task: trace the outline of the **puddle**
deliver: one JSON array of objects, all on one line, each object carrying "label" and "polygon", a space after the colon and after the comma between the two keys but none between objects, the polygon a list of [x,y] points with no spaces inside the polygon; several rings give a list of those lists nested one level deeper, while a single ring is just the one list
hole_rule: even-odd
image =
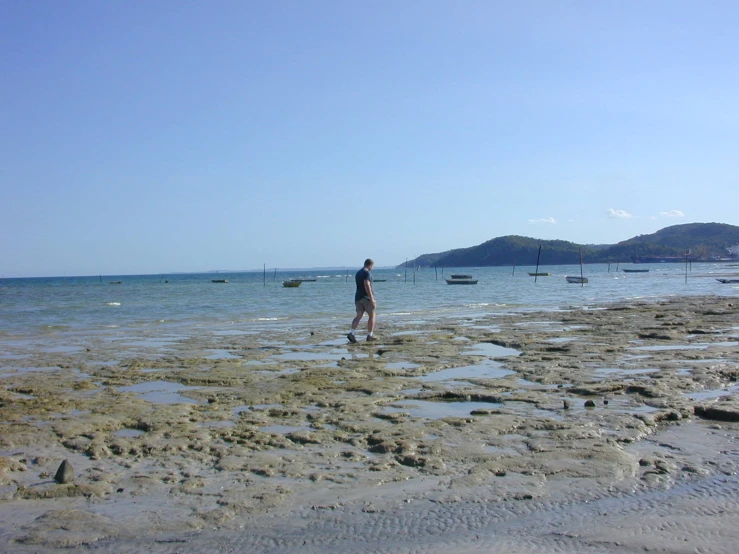
[{"label": "puddle", "polygon": [[196,389],[199,387],[189,387],[176,383],[164,381],[155,381],[117,388],[119,392],[133,392],[138,394],[140,399],[159,404],[175,404],[180,403],[199,404],[198,401],[184,397],[179,394],[183,391]]},{"label": "puddle", "polygon": [[551,390],[568,388],[574,386],[571,384],[543,384],[524,379],[518,379],[518,385],[526,387],[534,387]]},{"label": "puddle", "polygon": [[273,408],[279,408],[282,406],[279,404],[263,404],[259,405],[248,406],[250,405],[239,406],[232,409],[232,413],[236,418],[243,412],[254,411],[262,411],[267,410]]},{"label": "puddle", "polygon": [[682,350],[703,350],[713,346],[717,346],[721,347],[726,346],[735,346],[735,342],[718,342],[714,343],[698,343],[692,344],[670,345],[665,345],[643,346],[629,348],[629,350],[646,351],[659,351]]},{"label": "puddle", "polygon": [[134,429],[130,429],[121,429],[115,433],[115,438],[133,438],[138,437],[144,434],[144,432],[140,430]]},{"label": "puddle", "polygon": [[490,361],[484,364],[466,366],[455,368],[451,368],[428,374],[418,378],[419,380],[427,382],[476,378],[499,378],[514,374],[515,372],[502,367],[502,365],[496,362]]},{"label": "puddle", "polygon": [[636,360],[640,360],[649,359],[653,357],[649,355],[630,355],[628,356],[624,356],[620,361],[627,362]]},{"label": "puddle", "polygon": [[423,330],[415,330],[413,331],[404,331],[393,333],[392,332],[391,336],[400,336],[417,335],[421,335],[429,333],[431,331]]},{"label": "puddle", "polygon": [[491,343],[479,343],[474,345],[473,349],[461,353],[465,355],[475,355],[493,357],[512,356],[516,356],[520,355],[520,351]]},{"label": "puddle", "polygon": [[79,352],[83,350],[83,348],[79,346],[58,346],[54,347],[43,348],[39,349],[40,352],[49,353],[74,353]]},{"label": "puddle", "polygon": [[414,369],[422,366],[418,364],[406,362],[395,362],[391,363],[385,364],[386,369]]},{"label": "puddle", "polygon": [[224,330],[220,331],[216,331],[212,332],[213,335],[220,336],[233,336],[240,335],[255,334],[246,331],[234,330]]},{"label": "puddle", "polygon": [[301,370],[293,368],[272,371],[268,370],[258,370],[254,372],[261,375],[279,376],[282,375],[288,375],[301,372],[299,371]]},{"label": "puddle", "polygon": [[739,383],[733,383],[732,385],[718,389],[697,392],[685,393],[684,396],[690,400],[698,402],[717,399],[723,396],[734,394],[739,392]]},{"label": "puddle", "polygon": [[259,430],[266,433],[279,434],[286,434],[294,432],[304,431],[308,431],[311,429],[306,426],[299,426],[277,425],[272,425],[259,428]]},{"label": "puddle", "polygon": [[612,368],[599,368],[595,370],[595,374],[613,374],[630,375],[645,374],[657,372],[661,370],[654,368],[634,369]]},{"label": "puddle", "polygon": [[211,350],[212,354],[206,356],[206,359],[214,360],[221,359],[241,359],[241,356],[235,355],[228,351],[223,349],[215,349]]},{"label": "puddle", "polygon": [[58,366],[45,366],[41,367],[18,367],[4,368],[0,369],[3,377],[14,375],[18,373],[32,372],[41,371],[59,371],[61,368]]},{"label": "puddle", "polygon": [[16,398],[25,399],[35,399],[38,397],[31,395],[25,394],[12,391],[7,391],[13,394]]},{"label": "puddle", "polygon": [[500,408],[504,405],[499,403],[479,402],[452,402],[420,400],[406,400],[401,402],[395,403],[383,409],[383,413],[390,413],[407,412],[413,417],[418,417],[428,419],[438,419],[450,417],[469,417],[471,411]]},{"label": "puddle", "polygon": [[700,363],[733,363],[732,361],[727,359],[721,358],[697,358],[691,360],[687,359],[683,359],[671,360],[672,362],[679,363],[691,363],[695,364]]},{"label": "puddle", "polygon": [[230,420],[224,420],[222,421],[214,421],[204,422],[200,425],[205,428],[229,428],[234,426],[236,424]]},{"label": "puddle", "polygon": [[331,360],[338,360],[348,355],[348,351],[341,353],[321,353],[299,352],[291,352],[272,356],[269,358],[286,361],[306,361]]},{"label": "puddle", "polygon": [[545,340],[544,342],[559,344],[560,343],[565,343],[570,342],[576,340],[574,337],[556,337],[558,338],[553,338]]}]

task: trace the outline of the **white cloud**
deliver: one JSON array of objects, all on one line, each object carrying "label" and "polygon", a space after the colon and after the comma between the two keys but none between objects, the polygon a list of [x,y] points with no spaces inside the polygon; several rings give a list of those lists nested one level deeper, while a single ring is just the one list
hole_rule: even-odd
[{"label": "white cloud", "polygon": [[684,217],[685,215],[682,211],[678,210],[672,210],[665,212],[661,212],[660,215],[664,217],[677,218]]},{"label": "white cloud", "polygon": [[624,210],[616,210],[611,208],[607,210],[608,216],[612,218],[621,219],[629,219],[633,217],[630,213]]},{"label": "white cloud", "polygon": [[529,224],[536,224],[534,225],[543,224],[555,224],[558,222],[552,217],[546,217],[548,218],[534,219],[529,219]]}]

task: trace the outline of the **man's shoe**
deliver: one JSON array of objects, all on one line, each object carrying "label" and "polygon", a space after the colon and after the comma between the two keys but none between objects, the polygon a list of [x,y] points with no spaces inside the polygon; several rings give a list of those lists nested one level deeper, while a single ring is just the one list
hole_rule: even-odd
[{"label": "man's shoe", "polygon": [[374,336],[368,336],[366,340],[369,342],[376,341],[380,340],[376,337]]},{"label": "man's shoe", "polygon": [[357,341],[353,333],[348,333],[347,336],[348,340],[352,343],[357,343]]}]

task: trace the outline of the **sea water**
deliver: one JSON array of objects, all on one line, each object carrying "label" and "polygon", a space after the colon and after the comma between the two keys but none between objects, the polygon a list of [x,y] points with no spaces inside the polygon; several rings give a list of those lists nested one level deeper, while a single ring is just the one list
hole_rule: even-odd
[{"label": "sea water", "polygon": [[[141,275],[0,279],[0,338],[39,336],[49,333],[96,333],[114,329],[120,332],[158,328],[163,336],[191,335],[196,329],[206,329],[212,333],[257,333],[266,328],[323,325],[346,329],[354,315],[354,270],[302,270],[286,272],[249,272],[161,275]],[[491,313],[524,310],[593,309],[610,302],[660,299],[683,295],[708,295],[739,296],[739,286],[716,282],[716,276],[726,276],[726,266],[721,264],[692,264],[688,272],[683,264],[639,264],[639,269],[650,269],[648,273],[625,273],[613,264],[584,265],[583,274],[590,279],[584,286],[565,282],[566,275],[580,275],[580,266],[540,266],[539,271],[551,272],[551,276],[531,278],[534,267],[453,268],[454,273],[467,273],[479,280],[477,285],[447,285],[444,279],[452,269],[375,269],[373,273],[378,304],[378,332],[384,320],[415,322],[449,317],[470,319]],[[295,288],[282,287],[282,281],[290,279],[312,279]],[[212,279],[227,279],[227,283],[213,283]]]}]

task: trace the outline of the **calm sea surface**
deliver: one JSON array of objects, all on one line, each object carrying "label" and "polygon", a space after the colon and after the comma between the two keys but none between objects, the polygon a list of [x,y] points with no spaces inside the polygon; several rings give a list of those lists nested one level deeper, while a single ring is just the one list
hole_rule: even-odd
[{"label": "calm sea surface", "polygon": [[[116,330],[120,332],[157,328],[167,332],[190,334],[196,329],[255,331],[263,328],[323,325],[346,329],[353,315],[354,271],[303,270],[287,272],[260,272],[125,276],[0,279],[0,337],[32,336],[53,333],[87,334]],[[557,309],[578,306],[589,306],[629,299],[657,299],[680,295],[708,295],[739,296],[739,285],[721,284],[715,279],[722,277],[739,278],[739,266],[735,264],[693,264],[688,272],[683,264],[599,265],[584,265],[583,272],[590,282],[584,285],[566,283],[565,275],[580,275],[580,266],[544,266],[539,269],[552,275],[535,279],[528,275],[535,267],[457,268],[443,271],[446,278],[451,272],[469,274],[480,280],[477,285],[447,285],[440,270],[424,269],[416,272],[400,270],[376,269],[373,273],[378,304],[378,332],[382,330],[382,320],[410,321],[474,315],[512,310]],[[315,279],[296,288],[284,288],[281,281],[294,278]],[[625,273],[624,269],[650,269],[645,273]],[[212,283],[217,278],[228,279],[228,283]]]}]

